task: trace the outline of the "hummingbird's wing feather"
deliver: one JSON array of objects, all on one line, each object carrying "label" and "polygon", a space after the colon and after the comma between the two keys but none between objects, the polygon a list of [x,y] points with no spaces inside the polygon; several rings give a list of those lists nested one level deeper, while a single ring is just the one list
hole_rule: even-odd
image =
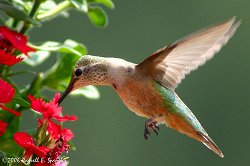
[{"label": "hummingbird's wing feather", "polygon": [[198,68],[198,66],[203,65],[206,61],[210,59],[220,50],[223,45],[225,45],[232,36],[238,27],[240,22],[235,23],[235,18],[233,18],[223,23],[206,29],[192,34],[180,40],[169,46],[164,47],[153,54],[137,66],[139,70],[152,77],[160,83],[166,87],[170,89],[175,89],[184,77],[192,71]]}]

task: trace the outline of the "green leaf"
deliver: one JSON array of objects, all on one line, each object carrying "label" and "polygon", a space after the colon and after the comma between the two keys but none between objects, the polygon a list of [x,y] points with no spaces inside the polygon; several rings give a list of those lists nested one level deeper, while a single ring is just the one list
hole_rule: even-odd
[{"label": "green leaf", "polygon": [[14,18],[18,20],[22,20],[35,25],[40,25],[40,23],[36,21],[27,15],[24,11],[20,10],[7,1],[2,0],[1,2],[0,0],[0,10],[1,10],[7,14],[9,16]]},{"label": "green leaf", "polygon": [[38,13],[40,14],[48,11],[55,8],[57,5],[53,0],[47,0],[49,1],[45,1],[40,5]]},{"label": "green leaf", "polygon": [[17,156],[20,156],[18,155],[22,154],[23,150],[19,145],[17,145],[13,139],[13,137],[8,137],[10,138],[0,139],[0,151],[4,151],[3,152]]},{"label": "green leaf", "polygon": [[25,100],[20,97],[17,97],[15,96],[12,101],[12,102],[16,102],[15,103],[20,105],[24,107],[30,107],[30,103],[29,102]]},{"label": "green leaf", "polygon": [[87,0],[88,3],[92,3],[101,4],[109,8],[113,9],[115,7],[113,2],[111,1],[113,0]]},{"label": "green leaf", "polygon": [[[15,6],[19,6],[20,7],[21,5],[22,9],[23,10],[27,13],[30,11],[31,11],[33,4],[32,2],[20,0],[14,0],[13,4],[14,2],[15,4]],[[40,12],[40,7],[39,10]]]},{"label": "green leaf", "polygon": [[79,11],[85,12],[85,14],[88,10],[88,6],[86,0],[69,0],[76,10],[77,9]]},{"label": "green leaf", "polygon": [[44,78],[43,85],[49,88],[56,90],[64,90],[67,85],[72,73],[72,71],[76,62],[79,58],[87,53],[87,51],[86,47],[82,44],[72,40],[66,40],[63,44],[52,42],[43,45],[43,46],[39,48],[42,49],[59,52],[58,53],[58,58],[56,64],[50,69],[46,72]]},{"label": "green leaf", "polygon": [[60,48],[61,44],[62,43],[52,41],[49,41],[45,42],[41,45],[40,46],[30,45],[37,50],[50,51],[56,51]]},{"label": "green leaf", "polygon": [[40,46],[36,46],[32,45],[35,49],[40,50],[54,52],[58,52],[65,53],[74,54],[78,56],[81,56],[86,54],[87,52],[87,48],[81,43],[79,43],[75,41],[68,39],[62,44],[57,42],[50,41],[46,42]]},{"label": "green leaf", "polygon": [[60,3],[56,4],[57,3],[51,0],[48,0],[46,1],[41,4],[37,13],[37,19],[40,20],[50,20],[54,18],[59,15],[61,15],[68,18],[69,14],[66,9],[65,9],[61,11],[60,8],[61,5],[66,2],[66,3],[69,1],[64,1]]},{"label": "green leaf", "polygon": [[30,57],[28,58],[26,58],[22,61],[25,63],[33,67],[37,66],[44,62],[45,60],[49,58],[50,54],[50,52],[48,51],[41,51],[43,50],[29,53]]},{"label": "green leaf", "polygon": [[73,96],[79,95],[84,96],[91,99],[99,99],[100,97],[99,91],[98,91],[96,87],[92,86],[86,86],[88,87],[81,88],[74,91],[69,95],[73,95],[71,96],[75,95]]},{"label": "green leaf", "polygon": [[108,23],[108,19],[106,14],[104,10],[98,7],[91,7],[90,9],[89,7],[88,13],[87,13],[90,20],[92,24],[93,24],[98,27],[105,27]]},{"label": "green leaf", "polygon": [[79,43],[70,39],[67,39],[64,43],[65,46],[69,48],[72,48],[78,52],[82,55],[85,55],[87,53],[87,49],[86,46],[81,43]]}]

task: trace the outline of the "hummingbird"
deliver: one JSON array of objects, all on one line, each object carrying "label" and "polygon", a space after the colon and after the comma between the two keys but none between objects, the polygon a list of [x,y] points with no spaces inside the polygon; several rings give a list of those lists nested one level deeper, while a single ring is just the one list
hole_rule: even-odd
[{"label": "hummingbird", "polygon": [[236,21],[234,17],[224,22],[204,29],[191,34],[155,52],[150,56],[138,64],[133,63],[122,59],[110,57],[111,58],[88,55],[81,57],[77,62],[72,73],[72,77],[68,86],[58,101],[59,105],[69,93],[79,88],[91,85],[100,85],[113,87],[124,104],[133,112],[139,116],[147,118],[144,128],[144,138],[147,140],[152,132],[158,135],[159,129],[159,124],[163,124],[202,143],[219,156],[224,157],[223,153],[209,136],[195,116],[174,91],[187,74],[196,69],[214,56],[228,41],[233,35],[241,23]]}]

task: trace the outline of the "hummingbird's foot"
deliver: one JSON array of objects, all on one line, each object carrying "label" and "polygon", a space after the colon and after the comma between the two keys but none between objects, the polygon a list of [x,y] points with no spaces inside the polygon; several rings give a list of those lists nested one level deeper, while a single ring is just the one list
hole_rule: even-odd
[{"label": "hummingbird's foot", "polygon": [[157,123],[154,119],[155,118],[152,118],[148,119],[149,120],[145,123],[144,136],[144,137],[147,141],[149,139],[149,135],[151,134],[149,130],[150,129],[155,133],[158,135],[159,127]]}]

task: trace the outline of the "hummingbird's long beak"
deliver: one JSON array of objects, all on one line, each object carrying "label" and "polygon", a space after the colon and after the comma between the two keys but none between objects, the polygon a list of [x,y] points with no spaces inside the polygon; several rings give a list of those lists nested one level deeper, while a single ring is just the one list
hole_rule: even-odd
[{"label": "hummingbird's long beak", "polygon": [[74,87],[74,83],[75,83],[77,79],[73,77],[72,78],[67,88],[63,93],[62,95],[58,101],[58,105],[60,105],[60,104],[68,94],[72,91]]}]

